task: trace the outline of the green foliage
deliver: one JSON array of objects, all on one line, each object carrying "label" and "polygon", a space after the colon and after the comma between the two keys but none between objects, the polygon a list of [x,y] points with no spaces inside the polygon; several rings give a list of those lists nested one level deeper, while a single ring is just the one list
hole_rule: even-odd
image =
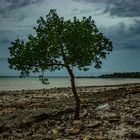
[{"label": "green foliage", "polygon": [[74,118],[79,120],[80,104],[80,100],[77,93],[75,83],[73,71],[72,72],[73,67],[77,67],[80,70],[87,71],[90,65],[94,64],[95,68],[100,68],[102,63],[102,59],[106,59],[106,55],[112,51],[112,42],[107,39],[103,34],[99,32],[95,24],[94,20],[90,17],[86,18],[85,16],[81,21],[75,17],[71,20],[65,21],[63,17],[59,17],[56,12],[56,10],[50,10],[50,11],[46,18],[40,17],[37,21],[38,26],[33,28],[36,32],[36,36],[30,35],[28,37],[28,41],[26,42],[21,41],[18,39],[11,43],[13,45],[9,48],[10,52],[10,57],[8,61],[10,65],[10,68],[22,71],[21,72],[21,76],[28,76],[30,72],[40,72],[43,74],[38,77],[44,84],[48,84],[48,80],[44,76],[44,71],[47,70],[52,71],[59,70],[63,68],[66,68],[70,76],[71,80],[72,91],[74,95],[75,99],[75,114]]},{"label": "green foliage", "polygon": [[23,42],[18,39],[11,43],[13,45],[9,48],[10,52],[10,57],[8,60],[11,68],[21,71],[21,75],[24,76],[28,75],[31,72],[38,72],[46,70],[52,71],[59,70],[63,68],[71,68],[76,67],[80,70],[86,71],[90,65],[94,64],[95,68],[100,68],[102,63],[102,59],[106,59],[106,55],[112,51],[112,42],[108,39],[100,32],[98,30],[93,19],[90,17],[86,18],[85,16],[81,21],[75,17],[71,20],[65,21],[63,17],[59,17],[56,12],[56,10],[50,10],[49,14],[45,18],[41,17],[37,20],[37,27],[33,27],[36,32],[36,36],[29,35],[27,42]]}]

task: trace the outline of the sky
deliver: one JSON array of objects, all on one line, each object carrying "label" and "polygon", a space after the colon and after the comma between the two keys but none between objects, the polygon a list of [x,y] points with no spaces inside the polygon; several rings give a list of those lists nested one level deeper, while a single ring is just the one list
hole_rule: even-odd
[{"label": "sky", "polygon": [[[9,56],[9,52],[8,48],[12,45],[10,43],[19,37],[22,40],[26,40],[29,34],[34,34],[33,27],[37,25],[36,20],[41,16],[45,17],[48,13],[50,9],[57,9],[58,16],[63,16],[66,20],[71,19],[75,16],[80,19],[84,16],[89,17],[87,16],[92,16],[99,30],[105,34],[105,36],[109,38],[113,43],[113,51],[107,58],[103,63],[102,68],[97,70],[91,66],[89,72],[81,72],[75,69],[75,74],[80,76],[83,75],[99,75],[104,73],[121,72],[131,72],[140,71],[140,0],[80,0],[0,0],[0,76],[10,76],[19,75],[19,72],[9,69],[7,59]],[[52,73],[48,72],[48,75],[57,76],[63,76],[67,75],[66,69],[58,72]]]}]

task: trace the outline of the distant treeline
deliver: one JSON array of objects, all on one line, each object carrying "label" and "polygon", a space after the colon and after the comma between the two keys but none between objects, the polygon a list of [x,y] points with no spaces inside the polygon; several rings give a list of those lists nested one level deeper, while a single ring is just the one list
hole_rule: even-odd
[{"label": "distant treeline", "polygon": [[98,77],[100,78],[140,78],[140,72],[127,72],[123,73],[117,73],[109,74],[105,74]]},{"label": "distant treeline", "polygon": [[76,76],[76,78],[100,78],[97,76]]}]

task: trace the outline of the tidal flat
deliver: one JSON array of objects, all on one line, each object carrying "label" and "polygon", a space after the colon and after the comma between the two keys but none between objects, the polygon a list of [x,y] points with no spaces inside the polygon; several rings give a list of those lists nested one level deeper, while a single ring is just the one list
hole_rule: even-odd
[{"label": "tidal flat", "polygon": [[17,139],[24,140],[78,140],[127,140],[140,139],[140,84],[124,84],[122,85],[100,86],[78,87],[77,88],[78,93],[81,100],[81,107],[80,120],[73,120],[74,108],[74,100],[72,92],[70,87],[62,88],[43,89],[35,90],[6,91],[0,91],[0,139],[5,140],[19,140]]}]

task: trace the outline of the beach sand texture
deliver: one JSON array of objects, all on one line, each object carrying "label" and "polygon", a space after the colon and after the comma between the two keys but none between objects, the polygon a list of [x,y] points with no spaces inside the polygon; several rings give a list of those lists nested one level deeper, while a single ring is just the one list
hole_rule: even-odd
[{"label": "beach sand texture", "polygon": [[81,100],[81,109],[80,120],[74,122],[73,117],[74,99],[70,88],[59,88],[47,89],[33,90],[11,91],[0,91],[0,139],[5,140],[3,139],[14,140],[18,139],[31,140],[29,139],[38,140],[87,140],[91,139],[98,140],[131,140],[140,138],[140,84],[124,84],[126,85],[108,86],[104,86],[76,87]]}]

